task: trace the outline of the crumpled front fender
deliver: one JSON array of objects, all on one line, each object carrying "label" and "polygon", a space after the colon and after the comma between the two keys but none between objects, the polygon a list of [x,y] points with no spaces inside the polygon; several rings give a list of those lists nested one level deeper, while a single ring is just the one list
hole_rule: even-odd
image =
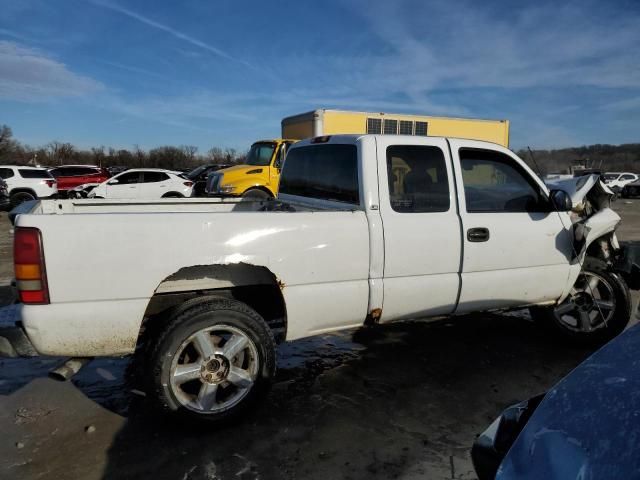
[{"label": "crumpled front fender", "polygon": [[[558,304],[563,302],[569,294],[581,271],[588,247],[602,237],[614,232],[621,220],[620,216],[610,208],[604,208],[586,219],[580,222],[574,224],[574,255],[567,283],[565,290],[557,302]],[[613,248],[619,248],[616,236],[613,233],[611,240]]]}]

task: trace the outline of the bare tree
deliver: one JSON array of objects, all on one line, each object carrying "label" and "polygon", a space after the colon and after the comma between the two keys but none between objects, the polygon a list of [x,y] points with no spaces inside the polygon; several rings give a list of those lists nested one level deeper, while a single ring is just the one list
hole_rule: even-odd
[{"label": "bare tree", "polygon": [[13,134],[11,128],[6,125],[0,125],[0,160],[5,161],[11,161],[11,157],[16,153],[17,143],[13,138]]}]

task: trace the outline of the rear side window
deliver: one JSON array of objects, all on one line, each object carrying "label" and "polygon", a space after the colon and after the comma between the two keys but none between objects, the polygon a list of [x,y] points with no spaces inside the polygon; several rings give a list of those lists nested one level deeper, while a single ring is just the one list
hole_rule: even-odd
[{"label": "rear side window", "polygon": [[169,176],[165,173],[161,172],[157,172],[150,171],[146,172],[143,172],[143,178],[142,182],[145,183],[152,183],[164,181],[169,179]]},{"label": "rear side window", "polygon": [[0,178],[5,179],[6,179],[10,178],[14,176],[14,173],[12,169],[8,168],[0,168]]},{"label": "rear side window", "polygon": [[394,211],[403,213],[444,212],[449,210],[450,204],[450,198],[449,185],[444,154],[440,148],[431,146],[399,145],[387,147],[387,171],[391,206]]},{"label": "rear side window", "polygon": [[19,169],[18,171],[21,177],[27,179],[48,179],[52,178],[48,171],[44,170],[34,169]]},{"label": "rear side window", "polygon": [[357,154],[356,145],[332,144],[325,145],[313,145],[293,149],[287,154],[279,189],[280,193],[324,200],[343,202],[351,204],[359,204],[359,192]]},{"label": "rear side window", "polygon": [[541,189],[513,158],[499,152],[476,149],[460,149],[460,157],[467,212],[532,212],[549,211],[549,205]]}]

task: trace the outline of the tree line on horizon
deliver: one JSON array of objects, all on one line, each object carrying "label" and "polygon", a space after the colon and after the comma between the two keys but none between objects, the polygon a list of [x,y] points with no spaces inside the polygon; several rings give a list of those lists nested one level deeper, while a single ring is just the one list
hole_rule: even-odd
[{"label": "tree line on horizon", "polygon": [[[39,147],[32,147],[22,144],[13,137],[11,129],[6,125],[0,125],[0,164],[37,164],[51,166],[66,164],[79,164],[96,165],[104,167],[115,166],[124,166],[130,168],[147,167],[173,169],[182,169],[193,168],[203,164],[233,164],[242,163],[246,156],[246,152],[239,152],[232,148],[213,147],[205,153],[199,153],[197,147],[188,145],[174,146],[163,146],[147,150],[135,146],[131,149],[116,149],[102,146],[93,147],[88,150],[78,148],[71,144],[54,141]],[[516,152],[532,169],[542,176],[552,173],[569,173],[573,167],[578,166],[597,169],[601,171],[628,171],[640,173],[640,143],[618,145],[596,144],[588,146],[546,150],[532,150],[532,156],[528,150],[520,150]]]},{"label": "tree line on horizon", "polygon": [[626,172],[640,173],[640,143],[618,145],[598,144],[585,146],[548,150],[532,150],[532,152],[523,149],[516,152],[529,166],[541,176],[553,173],[571,173],[572,168],[581,167],[593,169],[605,172],[628,171]]},{"label": "tree line on horizon", "polygon": [[198,152],[198,147],[189,145],[171,146],[162,146],[147,150],[135,146],[131,149],[117,149],[103,146],[93,147],[87,150],[78,148],[72,144],[54,141],[39,147],[33,147],[23,144],[14,138],[10,127],[6,125],[0,125],[0,164],[34,165],[53,166],[69,164],[84,165],[94,165],[103,167],[120,166],[131,168],[140,168],[189,169],[204,164],[234,164],[241,163],[246,156],[246,152],[239,152],[235,149],[229,148],[212,147],[204,154]]}]

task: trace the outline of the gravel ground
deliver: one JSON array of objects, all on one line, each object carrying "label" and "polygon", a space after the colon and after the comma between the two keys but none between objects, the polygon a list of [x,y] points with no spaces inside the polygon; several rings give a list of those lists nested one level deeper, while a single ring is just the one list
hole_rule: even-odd
[{"label": "gravel ground", "polygon": [[[557,343],[529,321],[527,315],[474,314],[436,322],[410,322],[327,335],[281,345],[278,354],[279,371],[273,390],[265,402],[238,424],[216,429],[175,424],[150,413],[143,398],[132,392],[131,359],[95,359],[70,382],[60,383],[45,377],[48,371],[62,359],[0,359],[0,423],[3,433],[0,443],[0,478],[111,479],[133,478],[182,479],[377,479],[400,478],[475,479],[468,451],[477,433],[483,430],[505,407],[549,388],[590,354],[590,350]],[[640,201],[619,201],[615,206],[624,220],[619,232],[621,239],[640,239]],[[11,277],[11,239],[5,213],[0,216],[0,285],[7,285]],[[0,286],[0,302],[11,302],[10,288]]]}]

